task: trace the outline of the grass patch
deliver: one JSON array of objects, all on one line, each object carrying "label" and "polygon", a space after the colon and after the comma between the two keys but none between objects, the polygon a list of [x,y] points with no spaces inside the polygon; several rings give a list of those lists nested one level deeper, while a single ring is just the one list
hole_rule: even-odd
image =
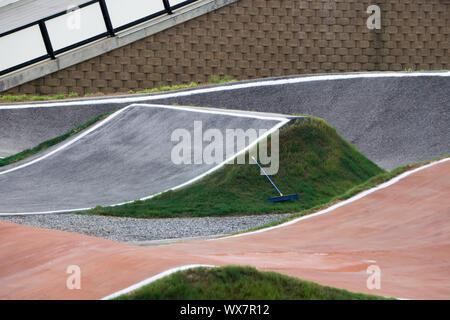
[{"label": "grass patch", "polygon": [[[206,83],[198,82],[193,82],[186,84],[167,86],[160,85],[154,88],[147,89],[136,91],[131,90],[127,92],[118,92],[111,95],[143,94],[154,93],[178,90],[192,88],[214,84],[223,84],[238,81],[228,76],[211,75],[209,79]],[[66,99],[82,97],[92,97],[105,96],[105,93],[100,92],[92,93],[87,93],[84,95],[80,95],[74,92],[68,94],[46,95],[0,95],[0,103],[28,102],[37,101],[45,101]]]},{"label": "grass patch", "polygon": [[313,118],[306,120],[299,120],[294,124],[280,130],[280,170],[272,178],[284,194],[296,193],[300,194],[300,200],[275,204],[267,202],[267,199],[277,195],[271,184],[261,175],[256,165],[227,165],[196,183],[176,191],[171,191],[145,201],[136,201],[132,203],[113,207],[98,207],[80,214],[89,214],[140,217],[172,217],[195,216],[233,215],[300,212],[325,204],[358,185],[385,171],[368,159],[353,146],[338,135],[334,129],[321,119]]},{"label": "grass patch", "polygon": [[0,159],[0,167],[8,165],[22,160],[28,157],[32,156],[49,148],[67,139],[85,129],[99,121],[104,119],[113,112],[109,112],[98,116],[90,120],[67,133],[63,135],[57,137],[46,141],[33,148],[25,150],[21,152],[2,159]]},{"label": "grass patch", "polygon": [[346,290],[329,287],[272,272],[262,272],[251,267],[227,266],[215,268],[196,268],[177,272],[167,277],[160,279],[129,294],[120,296],[116,300],[381,300],[387,298],[376,296],[350,292]]},{"label": "grass patch", "polygon": [[19,102],[30,101],[38,101],[59,100],[69,98],[73,98],[78,97],[78,93],[71,93],[69,94],[45,95],[25,95],[27,94],[19,95],[1,95],[0,98],[0,102],[7,103]]}]

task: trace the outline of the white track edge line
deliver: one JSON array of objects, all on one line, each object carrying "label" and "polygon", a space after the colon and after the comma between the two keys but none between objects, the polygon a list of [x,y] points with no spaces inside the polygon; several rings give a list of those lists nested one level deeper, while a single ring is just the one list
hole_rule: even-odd
[{"label": "white track edge line", "polygon": [[176,110],[189,112],[206,113],[222,115],[229,116],[234,116],[238,117],[258,119],[265,120],[282,121],[289,118],[288,117],[304,118],[307,116],[297,116],[278,114],[270,114],[265,112],[251,111],[245,111],[230,109],[224,110],[216,108],[208,108],[192,106],[178,106],[157,104],[143,103],[134,103],[129,106],[138,106],[160,108]]},{"label": "white track edge line", "polygon": [[213,265],[195,264],[187,265],[178,267],[172,268],[157,274],[140,282],[102,298],[99,300],[109,300],[117,297],[121,295],[129,293],[138,289],[155,281],[170,275],[176,272],[196,268],[203,267],[208,268],[212,268],[217,267]]},{"label": "white track edge line", "polygon": [[450,71],[448,72],[431,73],[419,72],[409,73],[397,72],[375,73],[364,73],[337,75],[315,75],[298,77],[285,79],[263,80],[254,82],[217,86],[209,88],[204,88],[178,92],[158,94],[154,95],[135,97],[125,97],[109,98],[86,100],[80,100],[65,102],[51,102],[35,104],[26,104],[18,105],[0,106],[0,110],[13,109],[21,109],[45,107],[76,106],[113,103],[134,103],[146,101],[173,98],[208,93],[258,87],[311,82],[320,81],[355,79],[374,78],[396,78],[419,77],[450,77]]},{"label": "white track edge line", "polygon": [[371,194],[377,191],[388,187],[396,183],[410,175],[433,166],[450,160],[450,158],[446,158],[439,160],[409,171],[403,173],[393,178],[388,181],[368,190],[363,191],[350,198],[340,202],[325,209],[319,211],[315,213],[309,214],[283,223],[279,225],[274,226],[258,230],[229,236],[218,238],[204,240],[207,241],[215,241],[225,239],[241,237],[261,233],[280,228],[288,226],[299,222],[308,219],[321,215],[325,214],[350,203],[354,202]]}]

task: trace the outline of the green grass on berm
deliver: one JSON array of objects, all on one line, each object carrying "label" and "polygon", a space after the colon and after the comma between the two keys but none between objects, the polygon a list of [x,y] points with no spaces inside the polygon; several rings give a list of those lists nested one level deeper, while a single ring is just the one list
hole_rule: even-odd
[{"label": "green grass on berm", "polygon": [[252,267],[229,266],[217,268],[196,268],[178,272],[143,287],[131,293],[120,296],[117,300],[370,300],[387,299],[377,296],[350,292],[346,290],[329,287],[272,272],[261,272]]},{"label": "green grass on berm", "polygon": [[280,130],[280,165],[279,172],[271,177],[284,194],[298,193],[301,200],[279,203],[268,203],[267,199],[278,194],[265,177],[261,175],[258,167],[254,164],[239,165],[235,164],[227,165],[197,182],[179,190],[167,192],[151,199],[113,207],[98,207],[80,214],[89,214],[140,217],[171,217],[196,216],[234,215],[299,212],[325,204],[354,187],[385,171],[368,159],[353,146],[338,135],[335,129],[319,118],[312,118],[305,120],[299,120],[294,124]]}]

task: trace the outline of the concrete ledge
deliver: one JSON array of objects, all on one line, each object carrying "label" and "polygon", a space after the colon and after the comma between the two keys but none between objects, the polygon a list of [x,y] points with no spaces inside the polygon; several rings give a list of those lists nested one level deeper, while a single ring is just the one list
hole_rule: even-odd
[{"label": "concrete ledge", "polygon": [[177,10],[171,15],[165,15],[118,33],[115,37],[105,38],[65,53],[60,55],[54,60],[46,60],[8,74],[0,77],[0,92],[5,91],[9,89],[42,77],[98,56],[147,37],[202,15],[238,1],[239,0],[203,0],[191,4]]}]

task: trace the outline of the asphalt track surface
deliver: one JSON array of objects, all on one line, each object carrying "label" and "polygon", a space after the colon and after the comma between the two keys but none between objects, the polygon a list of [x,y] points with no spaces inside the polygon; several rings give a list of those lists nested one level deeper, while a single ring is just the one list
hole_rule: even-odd
[{"label": "asphalt track surface", "polygon": [[[448,299],[450,295],[450,261],[447,256],[450,249],[449,180],[450,161],[445,160],[412,172],[408,172],[394,180],[312,216],[299,219],[290,223],[263,231],[239,236],[207,241],[196,241],[148,248],[136,247],[101,239],[70,233],[24,226],[0,221],[0,299],[101,299],[122,290],[136,288],[136,284],[156,276],[170,269],[195,264],[215,265],[216,266],[234,264],[254,266],[262,270],[271,270],[323,284],[355,291],[392,297],[415,299]],[[78,265],[81,270],[81,290],[69,290],[66,286],[68,275],[66,271],[69,265]],[[377,265],[381,271],[381,289],[369,290],[366,285],[369,276],[366,271],[370,265]]]},{"label": "asphalt track surface", "polygon": [[288,114],[309,114],[323,118],[338,131],[340,135],[352,143],[361,151],[380,166],[388,170],[407,164],[426,160],[450,153],[450,72],[432,72],[428,73],[384,73],[324,75],[313,76],[309,75],[240,82],[227,85],[200,88],[160,94],[74,100],[49,103],[40,103],[0,105],[0,157],[4,157],[34,146],[45,140],[62,134],[100,114],[124,107],[134,102],[222,107],[226,108]]},{"label": "asphalt track surface", "polygon": [[[113,205],[145,198],[184,185],[218,168],[223,162],[256,143],[263,135],[256,139],[249,137],[244,145],[223,143],[223,156],[219,162],[206,163],[201,157],[203,149],[210,144],[200,137],[200,144],[193,143],[195,133],[194,122],[201,123],[200,135],[211,129],[218,130],[224,138],[228,129],[234,130],[263,129],[267,133],[287,123],[290,119],[255,113],[234,112],[201,108],[169,107],[150,105],[132,105],[119,111],[104,120],[68,140],[24,161],[0,169],[0,215],[75,211],[102,205]],[[172,141],[172,134],[177,129],[183,129],[190,133],[192,144],[188,153],[192,163],[178,164],[173,161],[172,152],[180,140]],[[196,164],[194,156],[200,150],[200,163]]]}]

